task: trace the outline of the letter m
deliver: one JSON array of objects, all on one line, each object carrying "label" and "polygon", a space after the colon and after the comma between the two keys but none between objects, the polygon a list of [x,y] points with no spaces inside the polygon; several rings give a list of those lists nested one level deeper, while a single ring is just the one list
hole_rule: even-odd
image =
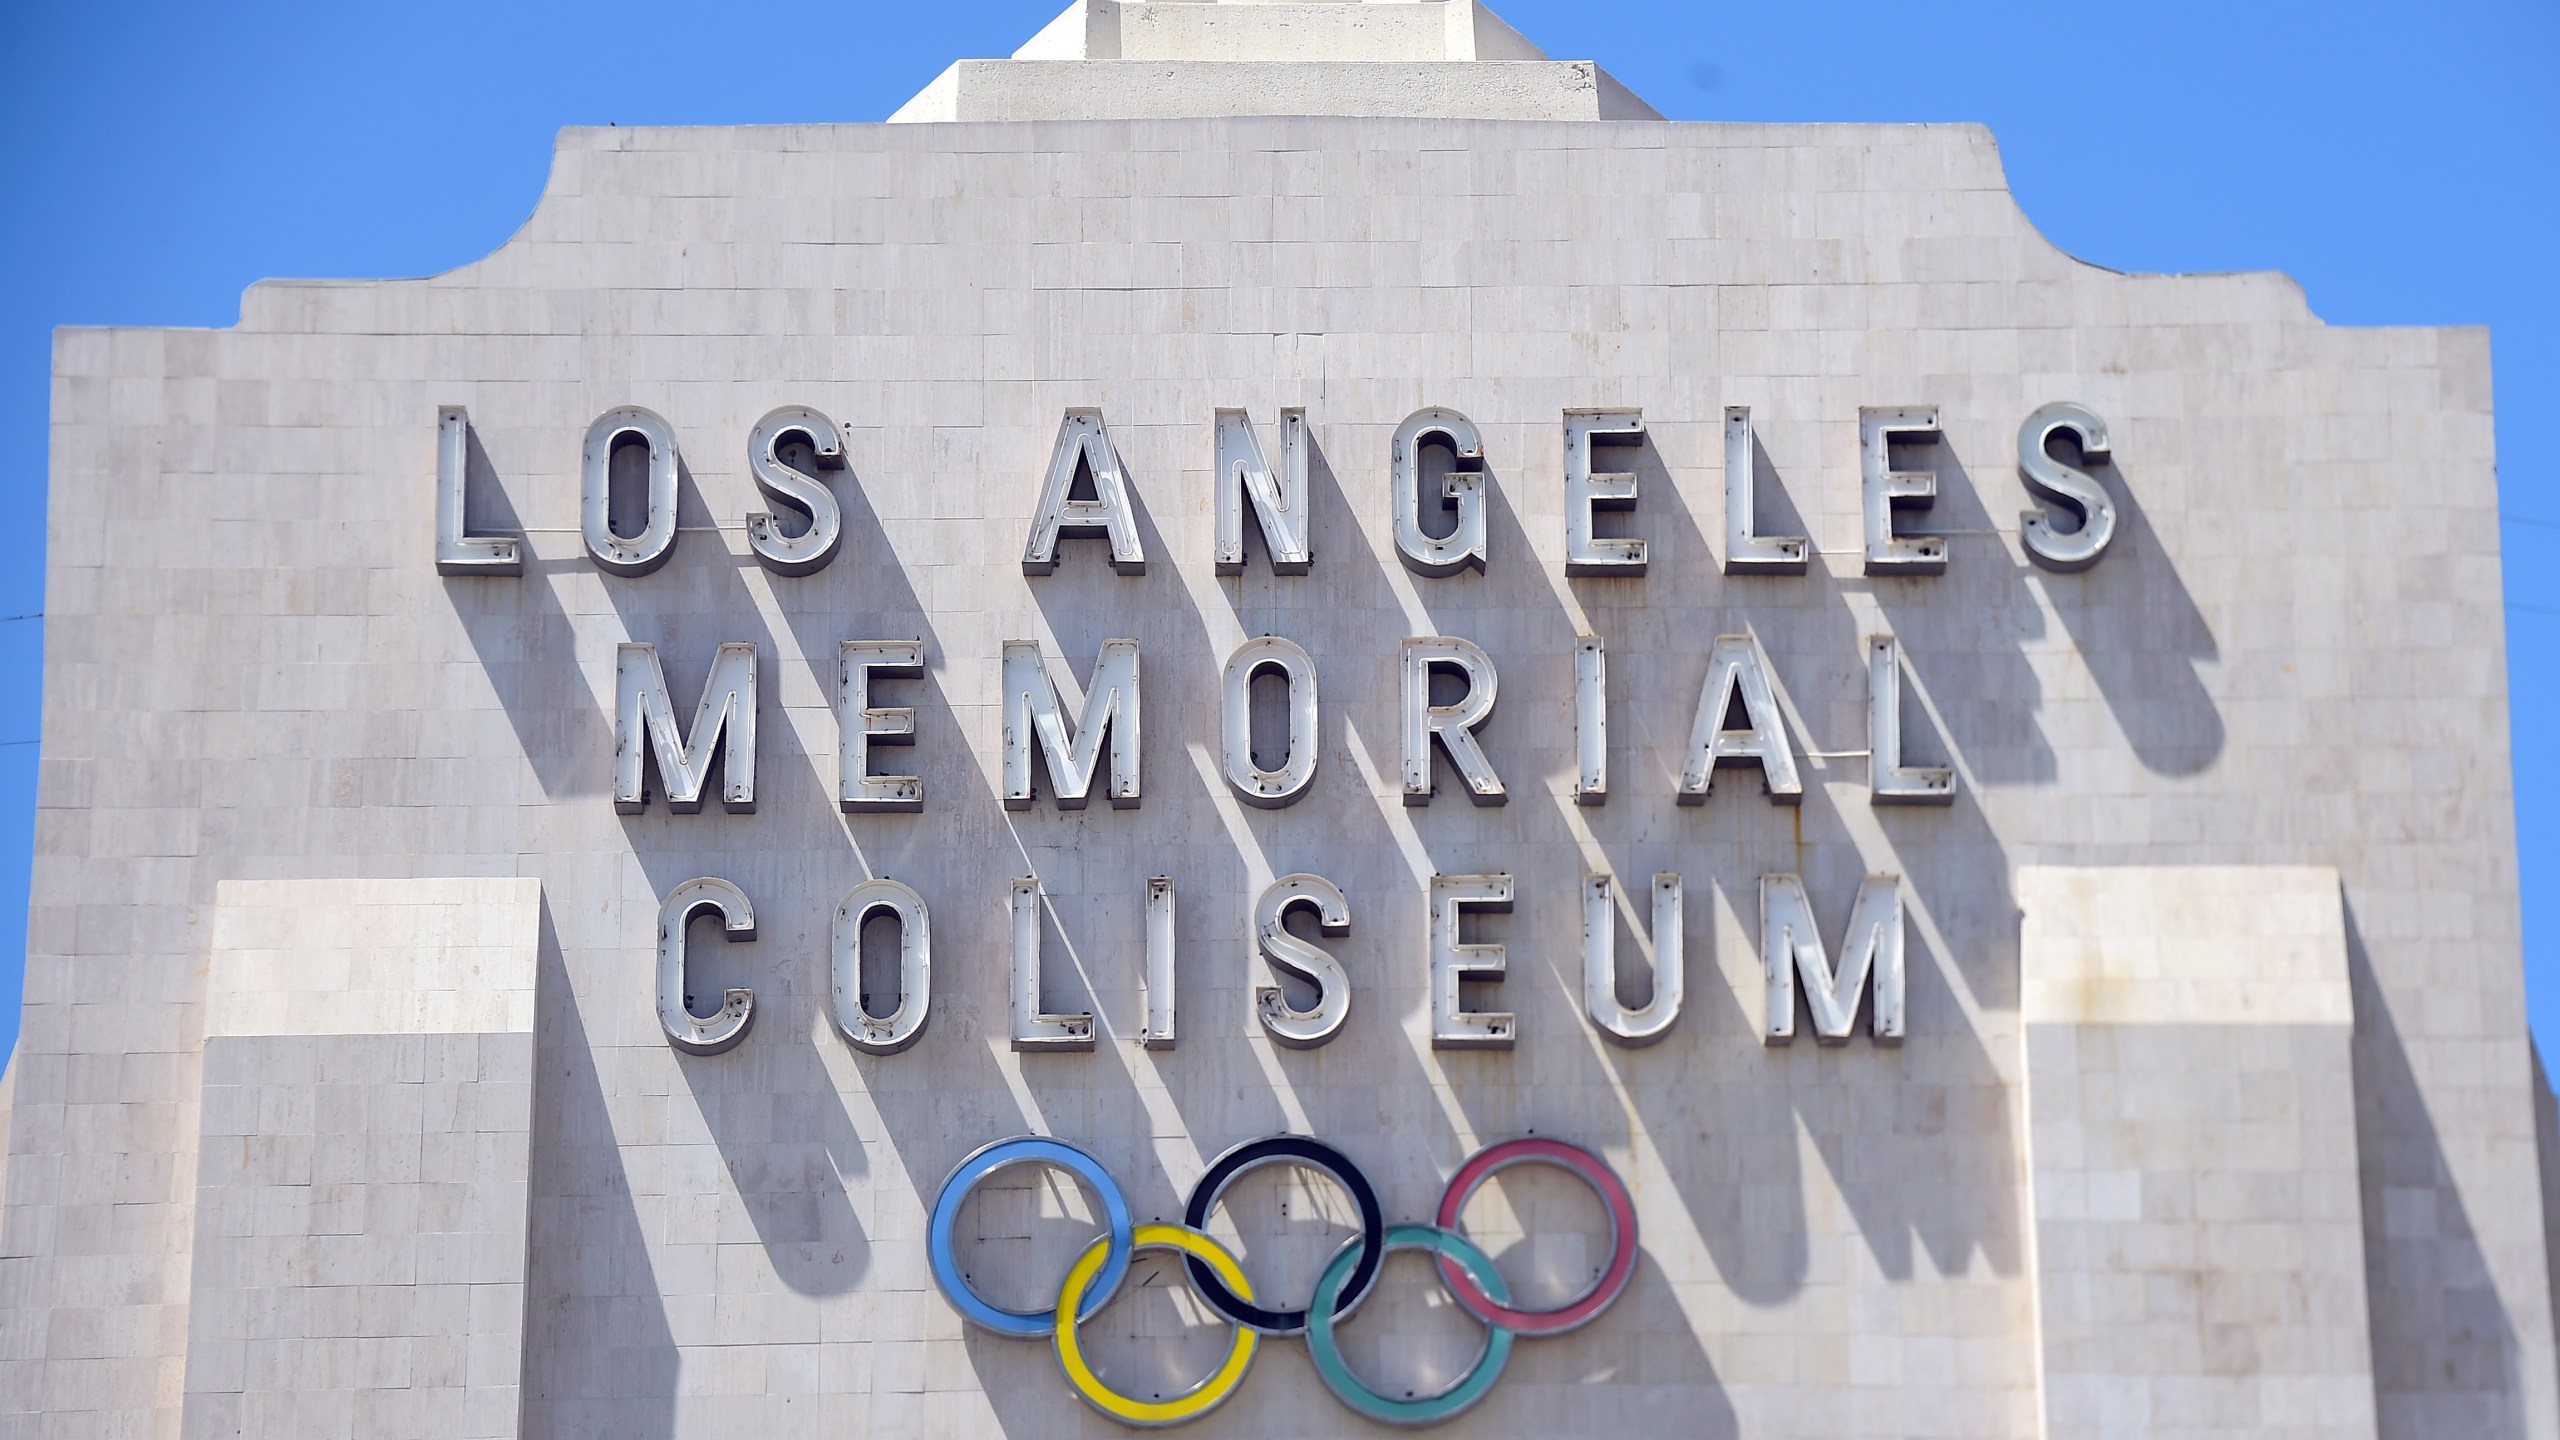
[{"label": "letter m", "polygon": [[1083,710],[1071,736],[1060,701],[1035,641],[1006,641],[1002,648],[1004,806],[1018,811],[1034,805],[1032,771],[1035,748],[1045,764],[1060,809],[1081,809],[1087,802],[1108,736],[1110,780],[1107,797],[1116,809],[1140,805],[1140,727],[1139,646],[1135,639],[1105,640],[1087,682]]},{"label": "letter m", "polygon": [[646,763],[654,755],[671,812],[698,813],[716,746],[723,769],[722,803],[730,813],[754,812],[757,693],[757,648],[753,643],[733,642],[718,645],[689,734],[678,730],[675,710],[654,644],[624,643],[617,648],[614,807],[621,814],[641,814],[647,805]]},{"label": "letter m", "polygon": [[1792,1042],[1795,1026],[1797,981],[1800,975],[1818,1041],[1827,1044],[1846,1043],[1854,1024],[1862,991],[1873,976],[1871,1035],[1879,1043],[1898,1042],[1904,1035],[1904,944],[1898,875],[1877,874],[1866,877],[1857,894],[1836,969],[1826,951],[1799,875],[1771,874],[1761,880],[1761,947],[1766,975],[1764,1042],[1775,1046]]}]

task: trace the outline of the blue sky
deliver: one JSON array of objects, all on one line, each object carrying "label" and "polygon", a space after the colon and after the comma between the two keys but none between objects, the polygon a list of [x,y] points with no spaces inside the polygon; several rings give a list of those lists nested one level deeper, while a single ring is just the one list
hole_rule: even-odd
[{"label": "blue sky", "polygon": [[[2533,1023],[2545,1053],[2560,1054],[2560,461],[2537,432],[2560,399],[2560,294],[2549,260],[2560,225],[2560,6],[2537,0],[2446,5],[2158,0],[2141,5],[1514,1],[1496,8],[1555,56],[1597,59],[1673,119],[1979,121],[1993,127],[2022,207],[2057,245],[2090,261],[2126,270],[2282,269],[2303,283],[2315,312],[2338,324],[2487,323],[2494,347],[2522,878]],[[0,617],[40,611],[51,328],[63,324],[230,325],[243,287],[266,276],[395,276],[436,272],[486,254],[521,223],[541,188],[553,134],[562,124],[877,121],[956,57],[1005,55],[1065,0],[980,0],[969,5],[537,3],[171,5],[21,0],[0,10],[0,192],[13,219],[0,234],[0,492],[11,536],[0,572]],[[0,620],[0,997],[20,993],[38,737],[41,620]],[[16,1006],[0,1002],[0,1047],[15,1043]]]}]

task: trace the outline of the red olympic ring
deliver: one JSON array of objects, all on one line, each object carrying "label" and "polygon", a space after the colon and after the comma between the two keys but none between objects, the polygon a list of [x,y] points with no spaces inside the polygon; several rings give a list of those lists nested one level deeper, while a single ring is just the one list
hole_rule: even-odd
[{"label": "red olympic ring", "polygon": [[1435,1257],[1443,1283],[1462,1308],[1479,1321],[1530,1335],[1556,1334],[1582,1326],[1608,1308],[1633,1277],[1638,1250],[1637,1221],[1631,1195],[1615,1172],[1593,1152],[1560,1140],[1530,1137],[1496,1143],[1476,1153],[1452,1176],[1438,1206],[1434,1224],[1443,1229],[1457,1232],[1461,1213],[1476,1189],[1497,1171],[1519,1164],[1553,1164],[1578,1176],[1597,1193],[1609,1215],[1613,1235],[1609,1263],[1590,1285],[1566,1304],[1546,1309],[1520,1309],[1498,1302],[1459,1263],[1445,1255]]}]

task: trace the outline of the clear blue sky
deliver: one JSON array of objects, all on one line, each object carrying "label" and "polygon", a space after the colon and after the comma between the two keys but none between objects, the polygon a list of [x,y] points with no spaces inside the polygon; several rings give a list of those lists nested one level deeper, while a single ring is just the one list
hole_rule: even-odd
[{"label": "clear blue sky", "polygon": [[[2560,8],[2545,0],[2399,4],[2162,0],[2104,5],[1514,1],[1496,8],[1553,55],[1598,60],[1674,119],[1982,121],[1994,128],[2023,208],[2059,246],[2123,270],[2281,269],[2300,279],[2316,312],[2335,324],[2488,323],[2494,345],[2521,860],[2533,1017],[2545,1053],[2560,1054],[2560,465],[2546,433],[2560,389],[2560,292],[2551,270],[2560,221]],[[12,519],[0,616],[40,610],[51,329],[59,324],[231,325],[242,288],[263,276],[399,276],[438,272],[488,253],[520,224],[542,186],[553,133],[563,124],[878,121],[955,57],[1008,54],[1065,0],[978,0],[974,3],[485,4],[171,5],[19,0],[0,11],[0,189],[13,219],[0,238],[0,509]],[[38,734],[41,621],[0,621],[0,997],[20,994]],[[0,1047],[15,1044],[17,1007],[0,1002]]]}]

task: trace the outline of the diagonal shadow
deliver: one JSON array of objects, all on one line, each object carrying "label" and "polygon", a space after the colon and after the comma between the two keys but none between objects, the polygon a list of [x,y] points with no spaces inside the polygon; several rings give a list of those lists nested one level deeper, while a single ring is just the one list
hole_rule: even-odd
[{"label": "diagonal shadow", "polygon": [[2157,774],[2183,776],[2204,772],[2220,757],[2227,738],[2226,725],[2197,667],[2220,661],[2219,645],[2146,514],[2135,485],[2113,460],[2095,465],[2071,452],[2075,444],[2066,432],[2053,443],[2104,486],[2118,505],[2118,533],[2101,561],[2083,573],[2044,577],[2043,588],[2140,763]]},{"label": "diagonal shadow", "polygon": [[682,1359],[670,1329],[661,1287],[605,1094],[599,1056],[565,965],[546,894],[540,920],[537,984],[537,1080],[534,1089],[523,1418],[527,1435],[609,1434],[647,1440],[673,1436]]},{"label": "diagonal shadow", "polygon": [[[544,798],[577,801],[609,790],[610,725],[598,712],[580,676],[575,629],[563,606],[555,581],[561,576],[584,576],[591,566],[582,552],[570,557],[536,558],[534,536],[522,537],[523,573],[520,577],[453,577],[440,582],[510,723]],[[471,534],[518,533],[521,528],[501,474],[484,449],[477,428],[467,429],[466,518]]]},{"label": "diagonal shadow", "polygon": [[2373,1375],[2381,1434],[2393,1440],[2446,1434],[2519,1435],[2527,1433],[2515,1332],[2476,1234],[2351,904],[2342,897],[2355,1021],[2352,1048]]}]

